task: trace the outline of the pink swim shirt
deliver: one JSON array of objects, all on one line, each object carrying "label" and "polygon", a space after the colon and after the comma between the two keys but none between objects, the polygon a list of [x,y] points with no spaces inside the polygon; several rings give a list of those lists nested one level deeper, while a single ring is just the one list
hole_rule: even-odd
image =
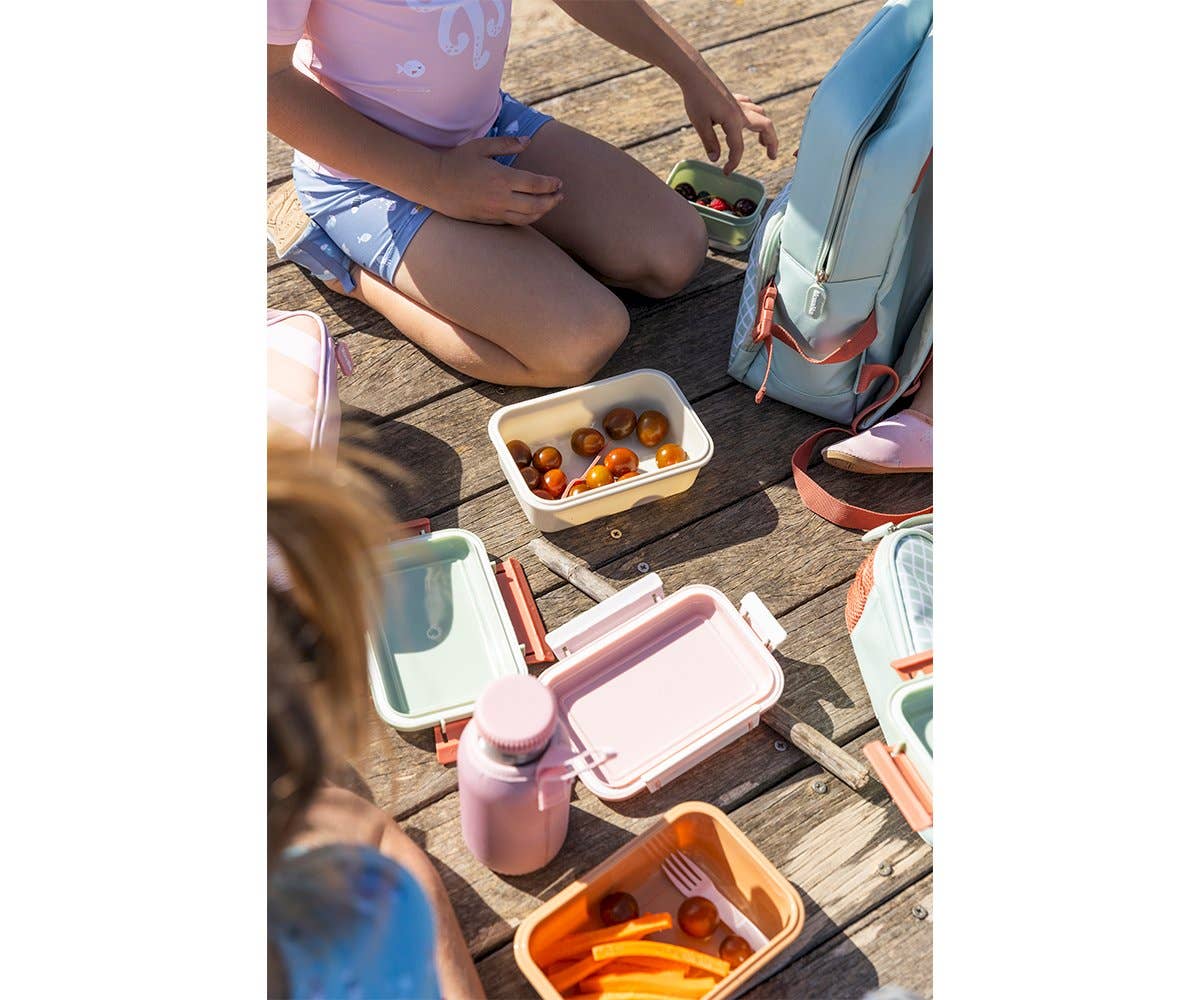
[{"label": "pink swim shirt", "polygon": [[268,44],[296,46],[295,65],[347,104],[385,127],[427,146],[448,148],[485,135],[501,110],[500,82],[509,42],[511,0],[268,0]]}]

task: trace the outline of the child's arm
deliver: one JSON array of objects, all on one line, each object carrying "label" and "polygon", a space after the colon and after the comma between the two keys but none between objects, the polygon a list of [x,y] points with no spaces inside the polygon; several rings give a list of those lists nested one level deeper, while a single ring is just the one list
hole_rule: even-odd
[{"label": "child's arm", "polygon": [[346,789],[326,785],[318,793],[305,815],[305,826],[292,842],[313,848],[332,843],[361,843],[375,848],[410,872],[426,895],[435,916],[437,945],[436,964],[443,1000],[482,1000],[485,994],[447,892],[431,860],[382,810]]},{"label": "child's arm", "polygon": [[432,149],[397,134],[356,111],[292,66],[293,45],[268,45],[267,63],[268,127],[273,134],[319,161],[455,218],[482,223],[525,225],[534,222],[561,201],[561,180],[501,165],[490,157],[522,152],[528,140],[516,137],[483,138],[446,150]]},{"label": "child's arm", "polygon": [[738,166],[743,152],[742,129],[756,132],[770,159],[775,159],[778,145],[774,126],[761,108],[743,95],[732,95],[695,49],[643,0],[555,0],[556,4],[581,25],[625,51],[663,69],[677,82],[683,93],[686,113],[697,131],[711,161],[716,162],[720,157],[721,147],[713,125],[720,125],[726,136],[730,152],[723,171],[728,174]]}]

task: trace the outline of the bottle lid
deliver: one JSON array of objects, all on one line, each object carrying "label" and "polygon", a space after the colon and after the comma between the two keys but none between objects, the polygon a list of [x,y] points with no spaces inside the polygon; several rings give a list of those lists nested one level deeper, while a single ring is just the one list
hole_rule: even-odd
[{"label": "bottle lid", "polygon": [[528,675],[516,675],[498,679],[487,687],[476,703],[474,721],[480,736],[500,752],[509,755],[522,755],[542,749],[552,737],[557,724],[557,703],[554,694],[535,678]]}]

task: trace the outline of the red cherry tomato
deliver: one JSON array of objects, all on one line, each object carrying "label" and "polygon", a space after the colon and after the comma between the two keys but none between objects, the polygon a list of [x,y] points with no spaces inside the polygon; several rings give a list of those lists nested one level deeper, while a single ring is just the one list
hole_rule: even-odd
[{"label": "red cherry tomato", "polygon": [[605,439],[602,433],[594,428],[584,427],[576,430],[571,436],[571,448],[578,455],[585,457],[591,457],[599,453],[604,447]]},{"label": "red cherry tomato", "polygon": [[528,445],[523,441],[516,439],[507,442],[506,446],[518,467],[522,467],[530,465],[532,461],[532,454]]},{"label": "red cherry tomato", "polygon": [[545,500],[552,500],[557,499],[545,490],[540,488],[533,490],[533,494],[538,497]]},{"label": "red cherry tomato", "polygon": [[522,466],[520,471],[524,480],[528,487],[532,490],[539,488],[541,480],[541,474],[531,465]]},{"label": "red cherry tomato", "polygon": [[730,935],[723,940],[719,948],[719,957],[728,963],[732,968],[736,968],[753,954],[753,950],[745,939],[737,935]]},{"label": "red cherry tomato", "polygon": [[686,452],[682,447],[677,444],[665,444],[660,447],[656,454],[656,460],[658,468],[662,468],[685,461],[688,457]]},{"label": "red cherry tomato", "polygon": [[637,420],[637,437],[642,444],[648,447],[657,447],[666,435],[669,428],[669,423],[665,415],[655,410],[646,410]]},{"label": "red cherry tomato", "polygon": [[678,911],[678,925],[686,934],[699,939],[705,939],[711,936],[715,930],[719,921],[719,917],[715,905],[705,897],[693,896],[684,900]]},{"label": "red cherry tomato", "polygon": [[599,903],[599,915],[603,924],[610,926],[627,922],[636,918],[640,915],[639,907],[635,898],[627,892],[616,892],[606,895]]},{"label": "red cherry tomato", "polygon": [[593,489],[605,486],[610,484],[614,481],[614,477],[605,465],[597,465],[590,468],[585,475],[585,481],[589,489]]},{"label": "red cherry tomato", "polygon": [[552,469],[556,469],[560,467],[562,463],[562,457],[560,452],[556,448],[547,446],[540,449],[533,455],[532,460],[533,466],[543,473]]},{"label": "red cherry tomato", "polygon": [[561,497],[567,486],[567,478],[560,468],[547,470],[542,476],[542,489],[551,494],[554,499]]},{"label": "red cherry tomato", "polygon": [[627,407],[617,407],[610,411],[603,420],[603,426],[609,437],[618,440],[629,436],[634,431],[636,423],[636,415],[633,410]]},{"label": "red cherry tomato", "polygon": [[604,459],[604,465],[615,478],[637,469],[639,465],[639,460],[636,454],[627,448],[619,447],[609,452]]}]

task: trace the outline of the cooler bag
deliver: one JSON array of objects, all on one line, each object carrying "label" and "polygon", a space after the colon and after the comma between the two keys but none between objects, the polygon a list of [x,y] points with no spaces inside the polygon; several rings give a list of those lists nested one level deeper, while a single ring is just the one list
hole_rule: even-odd
[{"label": "cooler bag", "polygon": [[[890,0],[861,31],[815,92],[803,128],[793,177],[771,206],[751,249],[729,357],[729,375],[757,389],[756,403],[768,396],[849,427],[827,429],[804,443],[792,457],[798,487],[804,495],[810,482],[805,471],[819,438],[836,433],[855,433],[871,425],[898,397],[915,392],[932,348],[932,0]],[[870,527],[908,515],[874,515],[816,494],[811,508],[844,526]]]},{"label": "cooler bag", "polygon": [[267,314],[267,375],[268,431],[289,431],[300,436],[312,448],[336,453],[340,426],[340,407],[337,391],[338,370],[347,375],[353,370],[349,352],[344,344],[334,341],[320,317],[308,311],[287,312],[268,309]]},{"label": "cooler bag", "polygon": [[864,748],[865,756],[912,828],[932,845],[933,825],[932,786],[933,753],[931,737],[933,706],[933,515],[920,515],[896,525],[888,524],[865,534],[864,541],[877,544],[860,565],[848,594],[845,616],[852,643],[874,711],[887,742],[873,741]]}]

